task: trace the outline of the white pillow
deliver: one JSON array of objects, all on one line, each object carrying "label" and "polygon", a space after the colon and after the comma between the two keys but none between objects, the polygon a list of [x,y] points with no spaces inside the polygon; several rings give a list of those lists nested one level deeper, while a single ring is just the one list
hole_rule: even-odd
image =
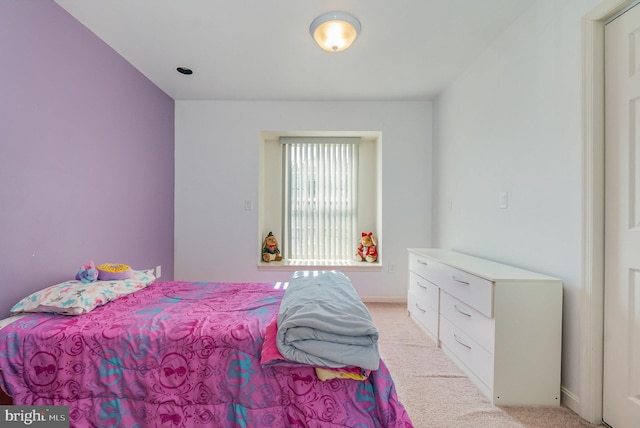
[{"label": "white pillow", "polygon": [[146,287],[156,279],[151,270],[135,271],[128,279],[120,280],[98,281],[89,283],[73,280],[51,286],[27,296],[14,305],[9,312],[13,314],[27,312],[45,312],[69,315],[79,315],[89,312],[97,307]]}]

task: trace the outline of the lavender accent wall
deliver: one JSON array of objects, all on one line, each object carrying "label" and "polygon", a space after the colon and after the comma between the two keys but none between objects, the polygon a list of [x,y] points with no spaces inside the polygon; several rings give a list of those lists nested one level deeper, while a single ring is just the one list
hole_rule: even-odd
[{"label": "lavender accent wall", "polygon": [[162,267],[162,279],[173,279],[174,173],[174,101],[104,43],[51,0],[1,0],[0,8],[0,318],[7,316],[11,306],[26,294],[64,280],[72,279],[80,265],[89,261],[127,263],[136,269]]}]

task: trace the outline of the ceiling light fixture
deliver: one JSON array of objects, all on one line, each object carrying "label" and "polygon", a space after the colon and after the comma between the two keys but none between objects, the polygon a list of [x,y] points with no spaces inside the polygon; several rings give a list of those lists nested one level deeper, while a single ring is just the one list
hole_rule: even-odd
[{"label": "ceiling light fixture", "polygon": [[360,21],[352,15],[345,12],[337,11],[333,11],[321,15],[314,20],[310,27],[310,31],[311,35],[321,48],[330,52],[338,52],[347,49],[356,39],[361,29]]}]

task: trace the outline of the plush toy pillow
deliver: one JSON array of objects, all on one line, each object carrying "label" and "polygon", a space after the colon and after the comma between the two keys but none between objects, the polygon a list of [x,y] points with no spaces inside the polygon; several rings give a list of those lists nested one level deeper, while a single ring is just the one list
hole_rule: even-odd
[{"label": "plush toy pillow", "polygon": [[75,279],[80,281],[84,283],[95,282],[98,278],[98,272],[95,267],[95,266],[92,260],[89,264],[82,265],[81,267],[76,275]]},{"label": "plush toy pillow", "polygon": [[97,307],[146,287],[156,279],[151,270],[133,271],[131,277],[123,280],[101,281],[86,283],[76,280],[68,281],[45,288],[24,298],[13,306],[10,311],[13,314],[24,312],[46,312],[70,315],[79,315],[89,312]]},{"label": "plush toy pillow", "polygon": [[105,263],[100,265],[96,266],[98,273],[98,280],[102,281],[127,279],[127,278],[131,277],[132,273],[130,266],[123,264]]}]

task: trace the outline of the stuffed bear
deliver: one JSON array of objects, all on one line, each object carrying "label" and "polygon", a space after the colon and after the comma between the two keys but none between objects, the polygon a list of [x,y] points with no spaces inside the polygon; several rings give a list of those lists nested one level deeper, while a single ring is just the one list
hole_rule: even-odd
[{"label": "stuffed bear", "polygon": [[262,253],[262,259],[264,262],[277,261],[283,260],[278,247],[278,242],[276,238],[271,231],[265,238],[263,242]]},{"label": "stuffed bear", "polygon": [[377,261],[378,254],[376,248],[376,242],[375,238],[371,232],[367,233],[363,232],[361,237],[359,247],[358,245],[356,256],[357,260],[361,261],[365,261],[371,263]]}]

